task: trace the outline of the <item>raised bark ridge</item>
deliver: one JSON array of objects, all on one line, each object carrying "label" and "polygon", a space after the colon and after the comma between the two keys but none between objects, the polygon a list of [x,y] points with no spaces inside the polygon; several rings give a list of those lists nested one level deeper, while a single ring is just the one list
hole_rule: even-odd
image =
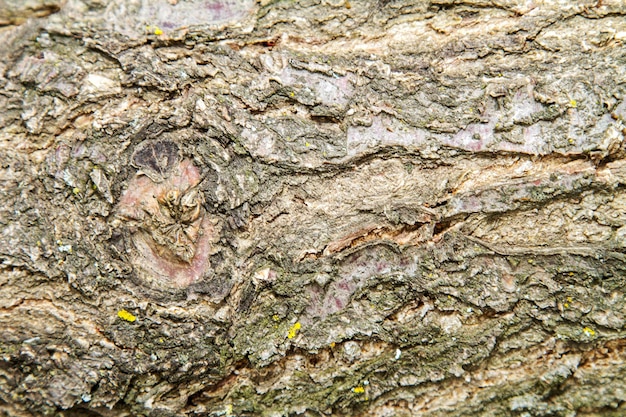
[{"label": "raised bark ridge", "polygon": [[0,409],[9,415],[335,415],[499,415],[618,416],[625,414],[624,272],[626,177],[624,155],[626,7],[620,1],[544,2],[259,1],[6,0],[1,4],[0,127],[2,196],[0,246]]}]

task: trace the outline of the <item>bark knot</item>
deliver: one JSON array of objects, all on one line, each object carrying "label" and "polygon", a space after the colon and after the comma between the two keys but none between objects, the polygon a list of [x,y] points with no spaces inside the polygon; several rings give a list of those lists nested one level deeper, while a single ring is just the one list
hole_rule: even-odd
[{"label": "bark knot", "polygon": [[202,177],[200,171],[189,159],[181,159],[178,144],[167,140],[145,141],[137,147],[131,159],[138,171],[130,181],[118,204],[117,215],[120,222],[127,230],[127,249],[136,272],[145,284],[160,286],[185,287],[200,279],[208,268],[208,257],[215,232],[203,205],[203,194],[197,189]]}]

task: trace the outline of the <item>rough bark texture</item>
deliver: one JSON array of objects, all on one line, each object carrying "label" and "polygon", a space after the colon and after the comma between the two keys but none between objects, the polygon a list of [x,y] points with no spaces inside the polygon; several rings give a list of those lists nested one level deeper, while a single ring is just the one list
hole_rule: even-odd
[{"label": "rough bark texture", "polygon": [[318,415],[431,416],[622,416],[626,414],[626,301],[626,155],[623,144],[626,113],[626,5],[621,1],[434,0],[421,2],[385,0],[177,0],[0,0],[0,193],[0,411],[7,416],[247,416]]}]

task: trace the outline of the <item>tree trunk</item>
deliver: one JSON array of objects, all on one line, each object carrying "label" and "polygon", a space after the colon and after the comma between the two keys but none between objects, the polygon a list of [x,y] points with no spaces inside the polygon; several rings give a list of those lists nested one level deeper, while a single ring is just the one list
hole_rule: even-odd
[{"label": "tree trunk", "polygon": [[11,416],[246,416],[329,415],[400,416],[622,416],[626,414],[626,301],[626,154],[624,147],[626,108],[626,5],[621,1],[432,0],[428,3],[387,0],[115,0],[0,0],[0,176],[0,260],[0,414]]}]

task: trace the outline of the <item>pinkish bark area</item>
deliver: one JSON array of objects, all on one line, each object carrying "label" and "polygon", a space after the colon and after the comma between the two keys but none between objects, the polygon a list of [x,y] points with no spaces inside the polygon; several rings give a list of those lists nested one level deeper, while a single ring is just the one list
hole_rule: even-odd
[{"label": "pinkish bark area", "polygon": [[118,205],[118,215],[124,220],[131,233],[128,244],[132,262],[140,278],[149,286],[185,287],[197,281],[209,267],[208,260],[214,229],[202,206],[202,199],[195,188],[201,180],[200,171],[187,159],[180,162],[162,182],[155,182],[140,172],[131,180]]}]

